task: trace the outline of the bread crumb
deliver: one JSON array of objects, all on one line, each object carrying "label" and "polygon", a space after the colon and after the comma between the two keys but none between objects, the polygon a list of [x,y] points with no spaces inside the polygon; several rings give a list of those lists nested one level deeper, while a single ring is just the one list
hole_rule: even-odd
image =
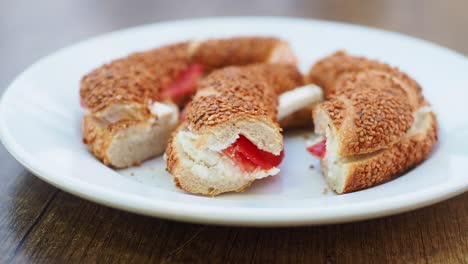
[{"label": "bread crumb", "polygon": [[130,174],[131,176],[135,176],[134,172],[131,172]]},{"label": "bread crumb", "polygon": [[325,186],[322,193],[325,195],[329,194],[328,193],[328,188],[326,187]]}]

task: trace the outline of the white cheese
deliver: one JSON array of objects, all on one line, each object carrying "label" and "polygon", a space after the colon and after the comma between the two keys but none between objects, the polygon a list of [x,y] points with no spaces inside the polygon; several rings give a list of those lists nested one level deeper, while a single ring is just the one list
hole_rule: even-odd
[{"label": "white cheese", "polygon": [[177,106],[171,103],[165,103],[155,102],[148,106],[151,113],[151,114],[155,116],[157,120],[166,121],[172,121],[172,122],[176,121],[179,117],[178,118],[179,112]]},{"label": "white cheese", "polygon": [[176,141],[178,145],[183,152],[183,156],[185,157],[184,162],[189,163],[190,170],[195,174],[199,176],[213,181],[225,178],[229,180],[235,179],[237,177],[246,177],[252,179],[259,179],[278,174],[280,170],[276,166],[267,171],[258,168],[252,172],[243,172],[236,163],[228,158],[219,151],[215,151],[207,149],[201,149],[196,146],[196,143],[199,138],[199,136],[189,131],[185,130],[186,131],[179,131],[176,136]]},{"label": "white cheese", "polygon": [[323,93],[321,88],[313,84],[309,84],[304,86],[293,89],[284,93],[279,96],[279,103],[277,119],[280,120],[303,108],[311,106],[323,100]]}]

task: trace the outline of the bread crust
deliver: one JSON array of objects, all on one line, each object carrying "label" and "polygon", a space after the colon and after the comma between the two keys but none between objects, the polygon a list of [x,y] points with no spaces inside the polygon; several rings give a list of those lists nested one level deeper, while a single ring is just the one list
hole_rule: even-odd
[{"label": "bread crust", "polygon": [[177,44],[170,45],[144,52],[140,52],[132,54],[124,58],[118,59],[102,66],[85,75],[80,82],[80,98],[85,107],[94,113],[99,111],[113,104],[120,103],[136,103],[146,105],[151,101],[153,102],[162,100],[162,93],[166,87],[176,79],[190,65],[190,55],[188,52],[189,43],[186,42]]},{"label": "bread crust", "polygon": [[192,130],[196,133],[200,133],[234,119],[258,119],[263,121],[272,123],[278,131],[280,127],[275,123],[277,111],[279,93],[287,91],[303,85],[303,79],[299,71],[295,66],[284,64],[272,64],[270,65],[255,65],[243,67],[229,67],[215,71],[201,81],[199,85],[199,91],[192,101],[187,107],[186,111],[187,121]]},{"label": "bread crust", "polygon": [[348,74],[356,73],[370,70],[374,70],[385,73],[390,74],[406,84],[412,89],[414,93],[418,94],[422,97],[420,85],[406,74],[396,68],[384,63],[374,60],[370,60],[364,57],[352,56],[348,55],[345,51],[340,50],[320,60],[312,66],[306,77],[307,81],[318,85],[323,88],[326,98],[334,94],[335,90],[339,88]]},{"label": "bread crust", "polygon": [[347,75],[343,86],[335,90],[334,96],[329,96],[329,100],[321,104],[315,108],[315,112],[321,112],[327,115],[333,124],[336,132],[336,139],[338,142],[338,154],[341,156],[359,155],[374,152],[397,142],[403,137],[414,121],[413,114],[413,110],[418,106],[412,106],[405,91],[398,83],[393,81],[391,76],[383,75],[375,71],[366,71],[362,72],[355,72]]},{"label": "bread crust", "polygon": [[288,43],[286,43],[276,38],[268,37],[235,37],[227,39],[211,39],[200,43],[191,58],[193,62],[203,64],[208,72],[217,69],[234,65],[241,66],[255,63],[268,62],[269,61],[274,50],[280,46]]},{"label": "bread crust", "polygon": [[345,186],[340,193],[347,193],[372,187],[397,177],[408,171],[422,162],[429,156],[437,141],[438,131],[437,121],[434,114],[430,113],[427,127],[423,132],[410,136],[405,136],[398,142],[392,145],[388,148],[368,158],[346,164]]}]

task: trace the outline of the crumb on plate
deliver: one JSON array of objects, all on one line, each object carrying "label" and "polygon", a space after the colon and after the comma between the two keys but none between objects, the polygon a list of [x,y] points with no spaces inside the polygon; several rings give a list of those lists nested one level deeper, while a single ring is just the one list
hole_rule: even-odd
[{"label": "crumb on plate", "polygon": [[322,193],[325,195],[329,194],[328,193],[328,188],[326,187],[325,186]]}]

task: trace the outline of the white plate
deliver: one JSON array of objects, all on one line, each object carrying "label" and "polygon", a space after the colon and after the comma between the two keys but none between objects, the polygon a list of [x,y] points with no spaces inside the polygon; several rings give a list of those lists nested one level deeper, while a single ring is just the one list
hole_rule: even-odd
[{"label": "white plate", "polygon": [[[109,206],[142,214],[185,221],[221,224],[271,226],[336,223],[377,217],[410,210],[432,204],[468,190],[468,106],[468,60],[463,56],[441,47],[399,34],[345,24],[286,18],[250,18],[217,18],[163,23],[139,27],[104,35],[61,50],[35,63],[15,80],[4,94],[0,107],[0,135],[5,146],[16,159],[40,178],[70,193]],[[306,71],[314,61],[336,50],[345,48],[351,53],[378,59],[398,66],[419,81],[436,112],[440,123],[440,141],[431,157],[425,162],[402,177],[368,190],[337,196],[332,191],[324,192],[326,185],[318,170],[318,162],[305,152],[303,133],[287,134],[286,139],[286,157],[279,175],[258,181],[245,193],[221,195],[215,199],[187,194],[174,187],[171,176],[165,170],[162,158],[155,159],[137,168],[115,171],[103,165],[90,155],[81,141],[80,130],[79,81],[81,76],[100,64],[129,53],[187,39],[230,36],[235,35],[274,35],[290,41],[299,58],[301,70]],[[315,170],[308,167],[315,164]]]}]

